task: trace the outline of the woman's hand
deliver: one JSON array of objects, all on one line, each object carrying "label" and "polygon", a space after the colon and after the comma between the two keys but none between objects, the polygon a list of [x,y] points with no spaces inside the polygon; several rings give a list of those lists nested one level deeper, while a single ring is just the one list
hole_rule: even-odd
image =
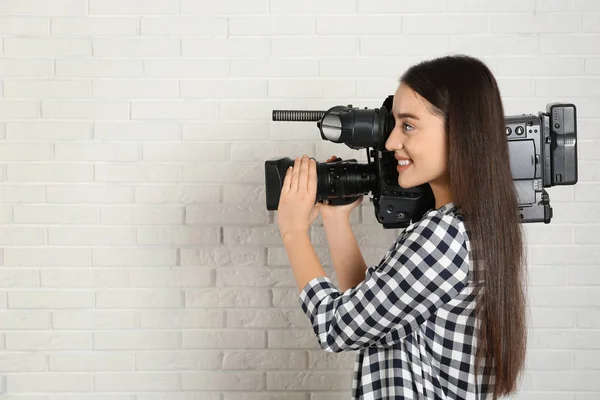
[{"label": "woman's hand", "polygon": [[[334,206],[325,204],[317,203],[316,207],[320,210],[323,219],[330,219],[349,218],[351,213],[357,206],[361,204],[364,197],[365,196],[361,194],[357,200],[350,204]],[[327,162],[331,162],[338,158],[334,155],[325,161]]]},{"label": "woman's hand", "polygon": [[316,161],[304,154],[302,158],[297,157],[293,167],[288,168],[282,186],[278,208],[278,227],[283,240],[288,235],[298,233],[308,233],[309,228],[318,215],[319,210],[315,205],[317,186],[317,180]]}]

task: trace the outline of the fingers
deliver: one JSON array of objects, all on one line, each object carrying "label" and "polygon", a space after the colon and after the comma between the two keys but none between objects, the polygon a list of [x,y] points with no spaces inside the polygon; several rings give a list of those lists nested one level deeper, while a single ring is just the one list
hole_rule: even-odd
[{"label": "fingers", "polygon": [[292,174],[292,167],[289,167],[286,171],[282,185],[282,189],[281,193],[284,194],[288,193],[290,189],[291,180]]},{"label": "fingers", "polygon": [[308,192],[308,173],[309,161],[308,157],[305,153],[301,160],[300,166],[299,177],[299,191],[306,192]]},{"label": "fingers", "polygon": [[299,187],[299,176],[300,172],[301,158],[297,157],[295,160],[292,172],[292,175],[290,185],[290,191],[295,192],[297,192]]},{"label": "fingers", "polygon": [[309,160],[308,171],[308,192],[309,196],[313,199],[316,199],[317,179],[317,165],[316,160],[312,159]]}]

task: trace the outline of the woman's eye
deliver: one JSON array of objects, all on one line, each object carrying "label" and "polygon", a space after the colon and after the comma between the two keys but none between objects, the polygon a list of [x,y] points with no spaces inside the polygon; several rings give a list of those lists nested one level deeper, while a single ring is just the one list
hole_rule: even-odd
[{"label": "woman's eye", "polygon": [[402,126],[405,127],[410,127],[412,131],[413,128],[414,129],[411,125],[404,123],[402,123]]}]

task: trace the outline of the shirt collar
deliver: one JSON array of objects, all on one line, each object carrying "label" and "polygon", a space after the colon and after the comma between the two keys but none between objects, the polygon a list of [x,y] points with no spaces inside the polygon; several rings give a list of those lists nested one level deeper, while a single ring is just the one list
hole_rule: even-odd
[{"label": "shirt collar", "polygon": [[457,211],[458,207],[455,203],[451,201],[451,202],[445,204],[440,207],[437,211],[442,213],[445,214],[453,213]]}]

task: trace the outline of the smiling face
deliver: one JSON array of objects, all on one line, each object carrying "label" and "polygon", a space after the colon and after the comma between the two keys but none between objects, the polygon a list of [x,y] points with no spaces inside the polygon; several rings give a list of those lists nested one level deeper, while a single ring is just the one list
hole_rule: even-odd
[{"label": "smiling face", "polygon": [[385,147],[388,151],[393,151],[396,157],[409,157],[413,163],[399,171],[398,184],[404,188],[411,188],[428,182],[432,188],[436,201],[436,209],[451,201],[451,197],[448,186],[446,136],[443,118],[431,111],[433,107],[430,103],[404,83],[401,83],[395,93],[392,110],[395,121],[395,126],[386,142]]}]

